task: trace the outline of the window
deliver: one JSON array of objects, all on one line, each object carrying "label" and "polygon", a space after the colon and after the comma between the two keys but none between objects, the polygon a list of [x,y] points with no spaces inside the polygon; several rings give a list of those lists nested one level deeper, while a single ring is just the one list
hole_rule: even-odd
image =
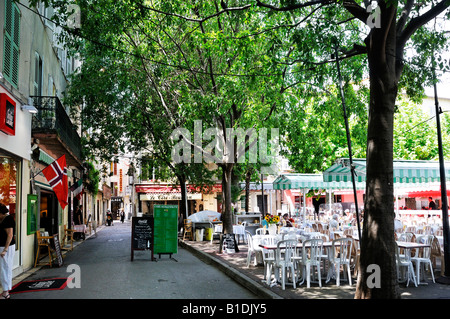
[{"label": "window", "polygon": [[19,244],[18,237],[19,239],[20,223],[20,184],[19,182],[21,174],[20,171],[20,161],[1,152],[0,149],[0,203],[6,205],[9,210],[9,214],[13,217],[16,222],[16,251],[18,248]]},{"label": "window", "polygon": [[35,53],[35,68],[33,86],[34,84],[34,95],[37,96],[42,96],[42,83],[43,73],[42,60],[40,56],[36,51]]},{"label": "window", "polygon": [[5,14],[4,19],[5,23],[4,28],[4,58],[3,73],[6,79],[16,88],[18,87],[19,61],[20,27],[20,12],[13,0],[5,0]]}]

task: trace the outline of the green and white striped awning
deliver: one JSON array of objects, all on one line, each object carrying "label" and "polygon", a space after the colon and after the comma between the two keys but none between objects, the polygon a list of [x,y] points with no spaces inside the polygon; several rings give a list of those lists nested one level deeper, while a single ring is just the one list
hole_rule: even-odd
[{"label": "green and white striped awning", "polygon": [[[440,182],[440,166],[438,161],[401,160],[394,160],[393,165],[394,170],[393,175],[394,183],[421,183]],[[323,177],[325,182],[347,182],[351,181],[350,160],[345,158],[346,159],[338,159],[335,164],[334,164],[323,172]],[[366,159],[353,159],[353,164],[355,168],[357,182],[366,182]],[[450,162],[444,163],[446,180],[450,182]]]},{"label": "green and white striped awning", "polygon": [[[343,189],[352,188],[353,186],[351,182],[340,182],[334,181],[328,182],[324,181],[324,178],[322,174],[284,174],[279,176],[274,180],[273,184],[273,188],[277,190],[302,189]],[[357,188],[361,189],[365,187],[365,183],[357,183]]]}]

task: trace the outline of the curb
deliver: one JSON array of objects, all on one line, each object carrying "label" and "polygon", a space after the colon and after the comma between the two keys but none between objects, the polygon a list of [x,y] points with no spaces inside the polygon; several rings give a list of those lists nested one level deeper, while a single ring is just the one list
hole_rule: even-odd
[{"label": "curb", "polygon": [[179,240],[179,245],[193,254],[202,261],[210,265],[214,266],[224,273],[232,279],[246,288],[255,294],[259,297],[265,299],[285,299],[278,295],[274,293],[263,286],[249,277],[226,264],[221,261],[213,256],[210,255],[187,244],[183,241]]}]

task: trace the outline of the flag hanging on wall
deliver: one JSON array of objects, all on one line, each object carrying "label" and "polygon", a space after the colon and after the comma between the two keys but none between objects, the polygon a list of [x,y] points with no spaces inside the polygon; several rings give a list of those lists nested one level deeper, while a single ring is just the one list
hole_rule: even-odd
[{"label": "flag hanging on wall", "polygon": [[58,159],[48,166],[42,171],[56,195],[60,204],[61,208],[63,209],[67,206],[68,202],[68,185],[67,170],[65,154]]},{"label": "flag hanging on wall", "polygon": [[76,197],[79,201],[83,193],[83,183],[81,179],[80,179],[72,185],[70,189],[74,197]]}]

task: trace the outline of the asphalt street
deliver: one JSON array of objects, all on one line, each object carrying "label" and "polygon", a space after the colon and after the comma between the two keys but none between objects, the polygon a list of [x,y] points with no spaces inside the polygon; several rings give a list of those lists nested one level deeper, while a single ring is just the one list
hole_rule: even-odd
[{"label": "asphalt street", "polygon": [[67,287],[61,290],[27,292],[12,295],[12,299],[142,299],[257,299],[255,295],[231,279],[221,271],[203,262],[184,249],[179,247],[177,254],[172,255],[171,259],[169,255],[155,256],[157,261],[151,261],[149,251],[135,251],[134,260],[131,262],[131,222],[122,223],[115,221],[114,226],[104,227],[96,235],[87,239],[66,255],[63,266],[50,268],[45,266],[35,272],[24,280],[31,280],[64,277],[79,275],[76,282],[81,287]]}]

